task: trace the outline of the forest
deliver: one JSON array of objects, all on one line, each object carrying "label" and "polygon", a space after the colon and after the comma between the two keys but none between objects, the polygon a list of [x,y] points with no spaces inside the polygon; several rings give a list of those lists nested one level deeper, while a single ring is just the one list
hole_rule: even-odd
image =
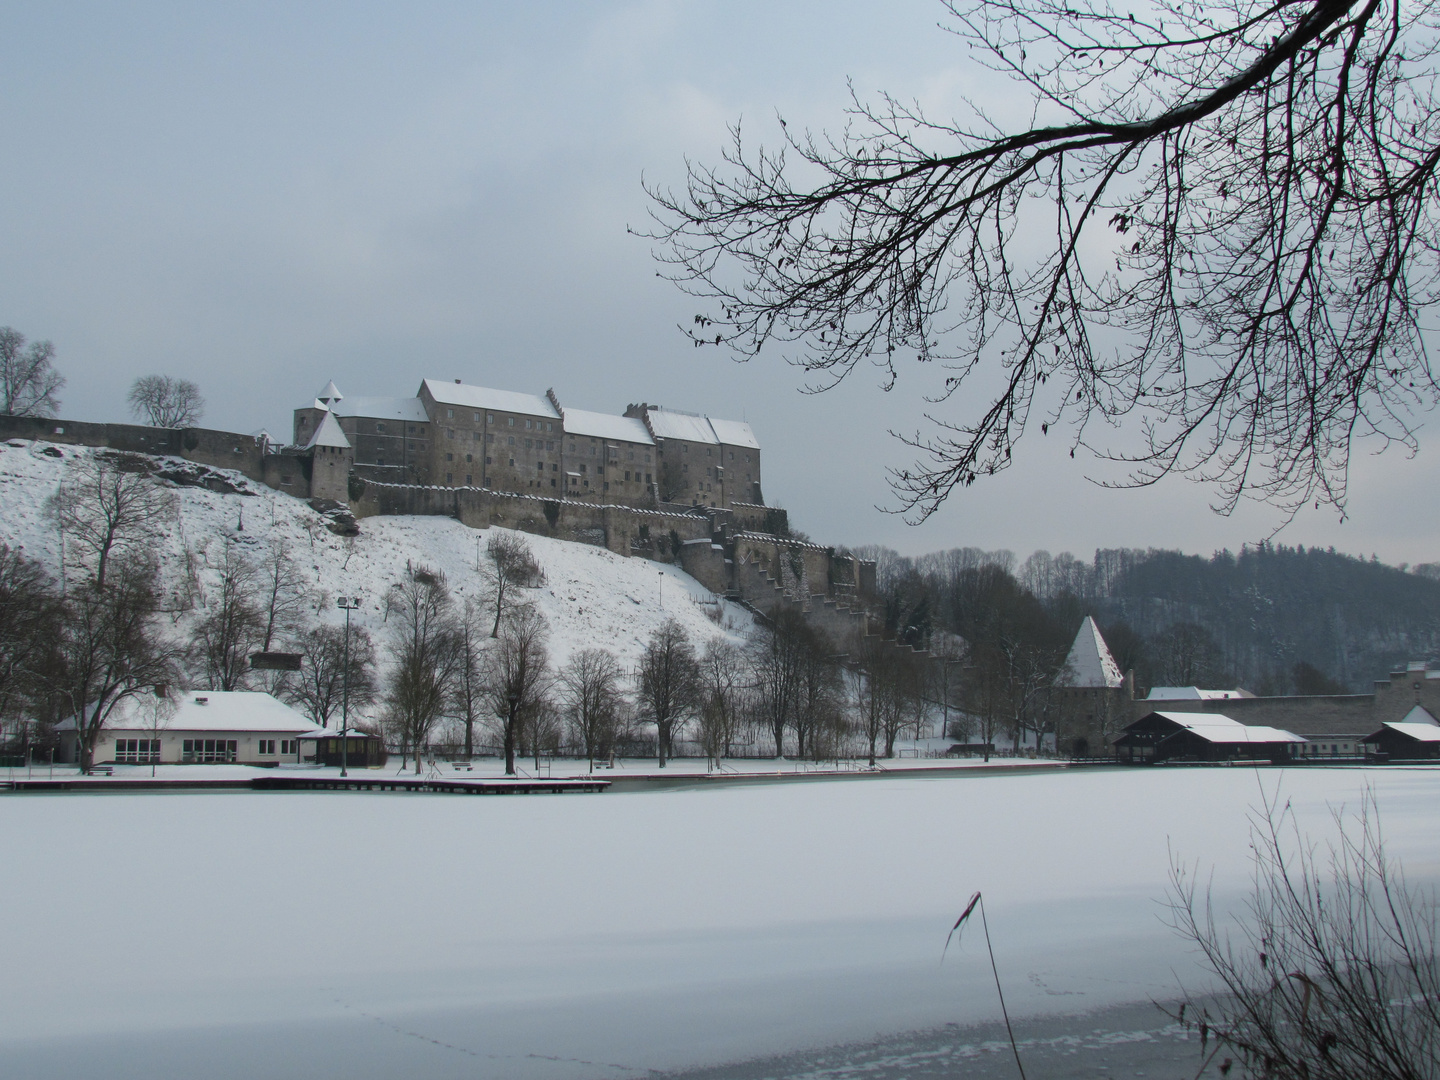
[{"label": "forest", "polygon": [[910,558],[883,547],[857,548],[857,554],[877,561],[877,585],[887,631],[908,644],[944,651],[948,635],[959,635],[974,649],[989,643],[1019,642],[1059,666],[1084,615],[1094,615],[1122,671],[1133,670],[1139,690],[1161,685],[1239,686],[1258,694],[1366,692],[1396,666],[1440,653],[1440,563],[1396,567],[1330,550],[1265,543],[1203,557],[1169,550],[1101,549],[1089,560],[1039,550],[1020,562],[1012,552],[959,548]]}]

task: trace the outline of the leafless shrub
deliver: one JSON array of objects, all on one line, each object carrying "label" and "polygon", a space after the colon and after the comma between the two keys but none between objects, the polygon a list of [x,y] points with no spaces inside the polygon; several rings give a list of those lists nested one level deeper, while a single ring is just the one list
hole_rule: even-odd
[{"label": "leafless shrub", "polygon": [[1252,1076],[1275,1080],[1431,1080],[1440,1075],[1440,969],[1437,964],[1440,925],[1435,894],[1408,885],[1399,864],[1386,854],[1373,793],[1368,793],[1357,813],[1335,813],[1335,838],[1323,848],[1309,840],[1297,824],[1290,806],[1269,799],[1251,821],[1255,881],[1237,926],[1221,929],[1209,893],[1201,894],[1193,869],[1173,863],[1170,913],[1178,933],[1194,942],[1226,993],[1213,1003],[1190,1000],[1178,1015],[1208,1039],[1233,1051]]}]

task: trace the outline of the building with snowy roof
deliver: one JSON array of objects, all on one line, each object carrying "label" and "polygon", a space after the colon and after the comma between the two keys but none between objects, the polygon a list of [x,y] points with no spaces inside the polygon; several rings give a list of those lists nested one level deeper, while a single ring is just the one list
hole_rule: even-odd
[{"label": "building with snowy roof", "polygon": [[1291,732],[1264,725],[1247,725],[1221,714],[1152,711],[1127,726],[1115,745],[1117,758],[1130,763],[1172,761],[1218,762],[1241,760],[1283,762],[1299,755],[1306,742],[1304,738]]},{"label": "building with snowy roof", "polygon": [[1440,758],[1440,722],[1426,709],[1417,704],[1402,720],[1383,723],[1379,729],[1361,741],[1369,753],[1382,760],[1397,761],[1426,760]]},{"label": "building with snowy roof", "polygon": [[[320,726],[268,693],[253,691],[166,691],[162,687],[158,693],[141,693],[121,699],[110,712],[97,739],[93,759],[96,764],[207,764],[224,763],[267,765],[300,760],[301,739],[323,731]],[[60,745],[59,760],[72,763],[80,760],[75,719],[72,715],[55,726]]]},{"label": "building with snowy roof", "polygon": [[[749,424],[642,404],[629,406],[623,416],[564,406],[554,389],[542,395],[425,378],[413,398],[347,398],[331,380],[309,406],[295,410],[293,442],[308,451],[322,430],[337,426],[347,440],[356,476],[363,480],[421,486],[463,488],[649,508],[668,503],[715,508],[762,507],[760,446]],[[324,461],[334,455],[326,449],[310,452]]]}]

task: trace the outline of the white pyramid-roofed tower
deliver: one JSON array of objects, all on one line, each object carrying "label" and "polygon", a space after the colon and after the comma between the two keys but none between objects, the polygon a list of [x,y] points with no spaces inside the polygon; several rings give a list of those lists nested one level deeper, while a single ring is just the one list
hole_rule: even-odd
[{"label": "white pyramid-roofed tower", "polygon": [[1078,632],[1066,661],[1071,674],[1066,685],[1079,688],[1103,688],[1116,689],[1123,685],[1124,680],[1118,666],[1107,647],[1093,618],[1086,616]]},{"label": "white pyramid-roofed tower", "polygon": [[329,380],[318,396],[318,400],[328,403],[336,402],[343,400],[343,396],[336,386],[333,380]]},{"label": "white pyramid-roofed tower", "polygon": [[326,447],[348,449],[352,446],[333,413],[327,411],[311,439],[304,448]]}]

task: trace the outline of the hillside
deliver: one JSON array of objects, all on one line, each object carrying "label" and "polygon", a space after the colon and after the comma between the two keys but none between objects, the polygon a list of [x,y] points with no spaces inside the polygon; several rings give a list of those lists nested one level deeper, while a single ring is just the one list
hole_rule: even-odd
[{"label": "hillside", "polygon": [[[177,503],[177,518],[154,543],[172,608],[171,632],[182,640],[207,611],[207,599],[217,590],[225,545],[235,545],[254,559],[282,544],[309,582],[309,617],[312,622],[342,623],[335,597],[358,594],[363,604],[352,619],[369,630],[385,656],[385,594],[404,577],[408,563],[442,572],[458,602],[487,595],[478,565],[489,530],[476,532],[447,517],[381,517],[362,520],[358,536],[337,536],[307,503],[248,481],[242,475],[160,458]],[[626,668],[633,668],[646,640],[667,618],[678,619],[698,645],[719,634],[740,640],[753,627],[749,611],[717,598],[687,574],[671,566],[621,556],[598,547],[524,535],[547,579],[544,585],[523,592],[549,620],[551,663],[558,666],[579,649],[598,646],[611,650]],[[94,453],[91,449],[14,440],[0,445],[0,543],[17,547],[58,574],[61,561],[60,536],[44,509],[70,461]]]}]

